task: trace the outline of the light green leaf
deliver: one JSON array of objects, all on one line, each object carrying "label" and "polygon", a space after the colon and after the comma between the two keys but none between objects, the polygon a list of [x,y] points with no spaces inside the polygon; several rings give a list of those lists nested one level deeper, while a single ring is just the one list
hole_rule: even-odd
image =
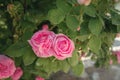
[{"label": "light green leaf", "polygon": [[79,26],[79,22],[75,16],[68,15],[66,18],[66,23],[68,27],[72,30],[77,30],[78,26]]},{"label": "light green leaf", "polygon": [[88,26],[92,34],[99,36],[97,35],[99,35],[101,31],[103,26],[102,22],[98,19],[90,19],[89,24]]},{"label": "light green leaf", "polygon": [[38,58],[36,62],[36,66],[39,66],[37,67],[47,65],[49,63],[49,59],[43,58]]},{"label": "light green leaf", "polygon": [[120,14],[113,12],[112,13],[112,24],[119,25],[120,25]]},{"label": "light green leaf", "polygon": [[32,64],[36,58],[35,54],[34,53],[31,48],[32,47],[27,46],[29,47],[26,47],[26,50],[23,55],[23,59],[24,65],[27,65],[25,66]]},{"label": "light green leaf", "polygon": [[95,53],[98,53],[99,49],[100,51],[101,45],[101,38],[94,36],[92,36],[89,41],[88,44],[88,45],[90,49],[91,50]]},{"label": "light green leaf", "polygon": [[80,76],[84,70],[84,66],[82,62],[79,63],[79,64],[73,67],[72,68],[73,75],[74,73],[76,76]]},{"label": "light green leaf", "polygon": [[77,53],[77,51],[74,51],[74,52],[71,58],[68,58],[68,63],[72,66],[76,66],[78,64],[78,60],[79,56]]},{"label": "light green leaf", "polygon": [[84,41],[88,39],[90,35],[88,34],[83,35],[77,36],[77,39],[81,41]]},{"label": "light green leaf", "polygon": [[[56,3],[57,7],[63,11],[64,11],[65,14],[69,13],[72,7],[73,6],[68,5],[67,2],[68,1],[62,0],[57,0]],[[63,6],[63,4],[64,4],[64,5]]]},{"label": "light green leaf", "polygon": [[48,14],[48,19],[54,24],[58,24],[63,21],[65,17],[64,13],[65,12],[60,9],[53,9],[49,11]]},{"label": "light green leaf", "polygon": [[70,69],[70,65],[67,60],[62,60],[64,61],[58,61],[59,69],[62,70],[67,73],[69,70]]},{"label": "light green leaf", "polygon": [[27,46],[26,43],[22,42],[18,42],[14,44],[13,44],[9,47],[8,48],[5,52],[6,55],[13,57],[19,57],[23,55],[24,53],[25,50],[26,52],[26,48],[25,47]]},{"label": "light green leaf", "polygon": [[92,6],[86,6],[85,9],[84,9],[86,14],[92,17],[96,17],[96,11],[94,7]]}]

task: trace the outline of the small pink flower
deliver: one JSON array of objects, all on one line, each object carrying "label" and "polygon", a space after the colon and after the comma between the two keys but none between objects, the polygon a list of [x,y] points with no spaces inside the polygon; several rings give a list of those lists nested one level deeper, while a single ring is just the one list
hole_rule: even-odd
[{"label": "small pink flower", "polygon": [[120,63],[120,51],[114,51],[113,54],[115,54],[117,57],[118,63]]},{"label": "small pink flower", "polygon": [[58,60],[63,60],[67,58],[72,56],[72,53],[75,47],[73,41],[68,38],[68,37],[63,34],[59,34],[57,35],[56,36],[54,40],[53,47],[53,48],[55,52],[54,55]]},{"label": "small pink flower", "polygon": [[46,80],[44,78],[37,76],[35,80]]},{"label": "small pink flower", "polygon": [[16,68],[13,60],[4,55],[0,55],[0,79],[2,79],[10,77],[12,74],[13,76],[14,71],[15,73]]},{"label": "small pink flower", "polygon": [[112,65],[113,64],[113,60],[111,59],[110,58],[109,64]]},{"label": "small pink flower", "polygon": [[12,76],[11,75],[12,80],[19,80],[23,73],[22,69],[19,67],[18,67]]},{"label": "small pink flower", "polygon": [[53,54],[52,46],[54,37],[55,37],[55,33],[51,31],[48,30],[48,26],[46,25],[44,25],[42,30],[39,31],[35,33],[34,34],[30,40],[28,40],[29,44],[31,45],[34,52],[38,57],[45,57],[46,58],[52,56]]},{"label": "small pink flower", "polygon": [[77,0],[77,2],[81,5],[83,5],[88,6],[91,2],[91,0]]}]

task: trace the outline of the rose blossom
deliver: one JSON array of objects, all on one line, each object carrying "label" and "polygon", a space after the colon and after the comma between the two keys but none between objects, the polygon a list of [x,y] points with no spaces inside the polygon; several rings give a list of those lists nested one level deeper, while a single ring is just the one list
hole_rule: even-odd
[{"label": "rose blossom", "polygon": [[14,71],[15,73],[16,68],[13,60],[4,55],[0,55],[0,79],[7,78],[11,76],[12,74],[13,76]]},{"label": "rose blossom", "polygon": [[53,48],[55,52],[54,55],[58,60],[63,60],[67,58],[67,57],[71,57],[72,55],[72,53],[74,49],[74,45],[73,41],[68,38],[68,37],[63,34],[60,34],[56,35],[56,36],[54,40],[53,47]]},{"label": "rose blossom", "polygon": [[88,6],[91,2],[91,0],[77,0],[77,2],[81,5],[83,5]]},{"label": "rose blossom", "polygon": [[30,40],[28,40],[29,44],[31,45],[34,52],[38,57],[49,57],[53,55],[52,44],[53,44],[53,40],[55,36],[55,33],[51,31],[48,30],[48,25],[44,25],[42,30],[39,31],[35,33],[34,34]]},{"label": "rose blossom", "polygon": [[46,80],[44,78],[37,76],[35,80]]},{"label": "rose blossom", "polygon": [[16,70],[12,76],[11,75],[12,80],[19,80],[23,73],[22,69],[19,67],[17,68],[16,69]]}]

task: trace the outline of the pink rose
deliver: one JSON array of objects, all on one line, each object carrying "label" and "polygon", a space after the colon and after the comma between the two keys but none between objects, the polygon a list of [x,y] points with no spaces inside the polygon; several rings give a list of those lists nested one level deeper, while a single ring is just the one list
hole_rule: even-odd
[{"label": "pink rose", "polygon": [[16,68],[13,60],[4,55],[0,55],[0,79],[2,79],[10,77],[12,74],[13,76],[14,71],[15,73]]},{"label": "pink rose", "polygon": [[91,0],[77,0],[77,2],[81,5],[83,5],[88,6],[91,2]]},{"label": "pink rose", "polygon": [[16,69],[16,70],[12,76],[11,75],[12,80],[19,80],[23,73],[22,69],[19,67],[17,68]]},{"label": "pink rose", "polygon": [[68,38],[68,37],[63,34],[60,34],[56,35],[56,36],[54,40],[53,47],[53,48],[55,52],[54,55],[58,60],[63,60],[67,58],[72,56],[72,53],[74,49],[74,45],[73,41]]},{"label": "pink rose", "polygon": [[47,57],[45,58],[52,56],[53,54],[52,46],[54,37],[55,37],[55,33],[51,31],[48,30],[48,25],[44,25],[42,30],[39,31],[35,33],[34,34],[30,40],[28,40],[29,44],[31,45],[34,52],[38,57]]},{"label": "pink rose", "polygon": [[37,76],[35,80],[46,80],[44,78]]}]

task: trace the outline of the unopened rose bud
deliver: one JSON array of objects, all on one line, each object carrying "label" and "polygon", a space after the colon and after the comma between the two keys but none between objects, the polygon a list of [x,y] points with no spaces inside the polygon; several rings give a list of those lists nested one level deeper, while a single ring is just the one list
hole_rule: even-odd
[{"label": "unopened rose bud", "polygon": [[91,2],[91,0],[77,0],[77,2],[81,5],[83,5],[88,6]]},{"label": "unopened rose bud", "polygon": [[80,31],[80,25],[77,29],[77,31]]}]

